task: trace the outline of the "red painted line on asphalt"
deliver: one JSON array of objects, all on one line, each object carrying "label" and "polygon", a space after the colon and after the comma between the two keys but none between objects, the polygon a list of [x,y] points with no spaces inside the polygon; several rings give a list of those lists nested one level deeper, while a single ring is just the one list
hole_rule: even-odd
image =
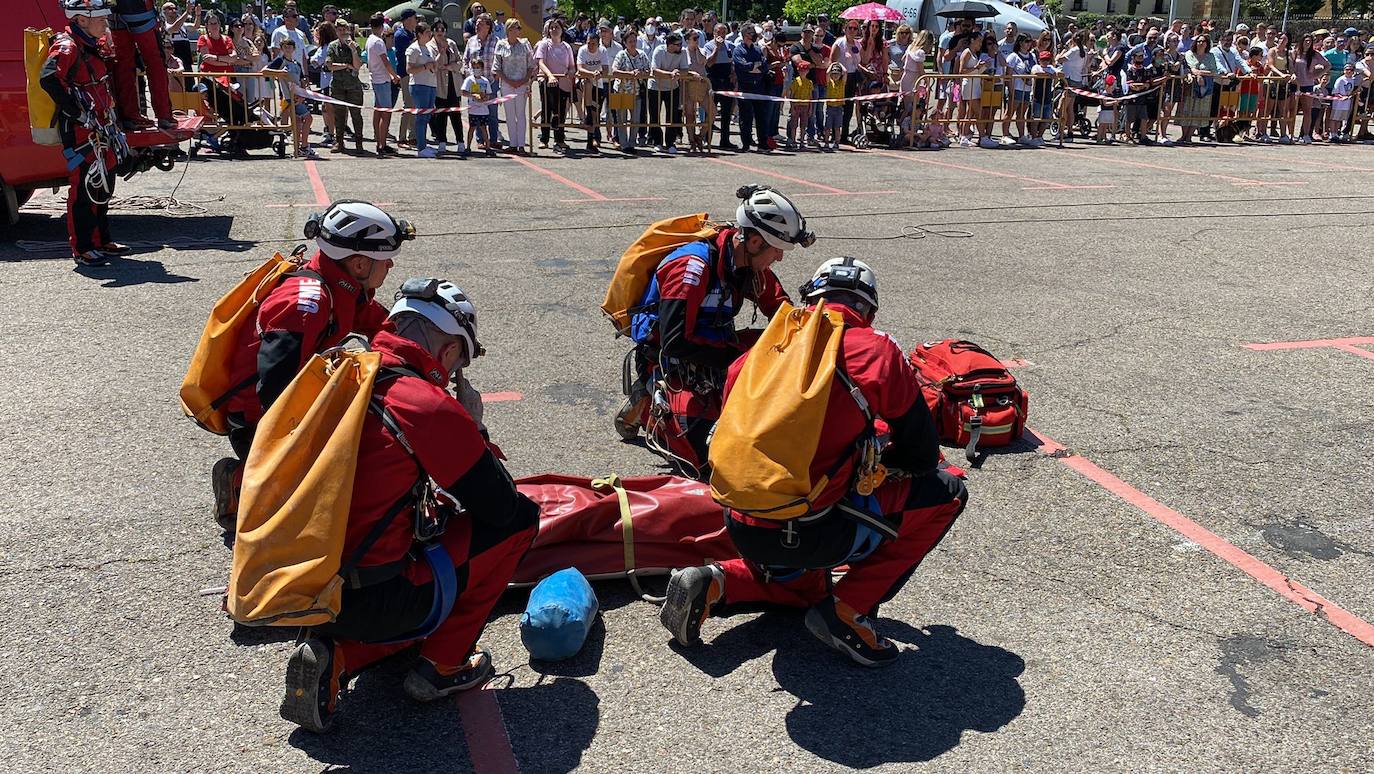
[{"label": "red painted line on asphalt", "polygon": [[[1285,158],[1272,157],[1263,160],[1272,163],[1291,163],[1354,172],[1374,172],[1374,168],[1358,167],[1332,163]],[[1245,158],[1253,163],[1257,158],[1249,153],[1234,152],[1216,149],[1204,149],[1208,152],[1239,158]]]},{"label": "red painted line on asphalt", "polygon": [[481,397],[484,403],[491,402],[496,402],[517,401],[523,399],[523,394],[519,392],[509,391],[482,393]]},{"label": "red painted line on asphalt", "polygon": [[846,191],[838,193],[833,193],[821,191],[795,193],[787,194],[791,197],[809,197],[832,196],[853,196],[876,195],[889,195],[901,193],[901,192],[893,190],[887,191],[860,191],[854,192]]},{"label": "red painted line on asphalt", "polygon": [[1296,349],[1336,347],[1340,345],[1367,345],[1374,344],[1374,336],[1366,337],[1353,337],[1280,342],[1258,343],[1244,344],[1245,348],[1257,351],[1286,350]]},{"label": "red painted line on asphalt", "polygon": [[823,184],[741,164],[717,158],[707,158],[710,162],[731,167],[761,175],[778,179],[817,189],[833,195],[851,194],[851,192]]},{"label": "red painted line on asphalt", "polygon": [[1374,353],[1348,344],[1334,344],[1333,348],[1364,358],[1374,360]]},{"label": "red painted line on asphalt", "polygon": [[1069,190],[1079,187],[1073,185],[1033,178],[947,162],[943,162],[918,156],[898,154],[884,151],[867,151],[873,154],[906,161],[991,176],[1017,180],[1033,184],[1044,189],[1061,190]]},{"label": "red painted line on asphalt", "polygon": [[610,198],[605,197],[598,199],[561,199],[560,202],[565,203],[619,202],[665,201],[664,197],[642,197],[620,198]]},{"label": "red painted line on asphalt", "polygon": [[513,161],[532,170],[540,173],[586,196],[588,200],[601,201],[610,201],[607,197],[589,188],[531,162],[524,158],[512,155],[508,157]]},{"label": "red painted line on asphalt", "polygon": [[305,165],[316,200],[316,206],[326,206],[331,202],[317,168],[316,162],[312,160],[306,160]]},{"label": "red painted line on asphalt", "polygon": [[1303,609],[1316,614],[1366,645],[1374,648],[1374,626],[1351,613],[1178,512],[1162,504],[1086,458],[1073,453],[1057,442],[1028,428],[1027,435],[1034,441],[1040,441],[1039,451],[1053,458],[1093,482],[1237,568]]},{"label": "red painted line on asphalt", "polygon": [[495,692],[485,688],[460,694],[457,703],[473,770],[479,774],[516,774],[519,769],[513,753]]},{"label": "red painted line on asphalt", "polygon": [[1186,175],[1207,177],[1230,182],[1234,185],[1253,186],[1282,185],[1306,185],[1306,181],[1278,182],[1272,182],[1219,174],[1203,172],[1197,170],[1159,165],[1143,162],[1124,160],[1115,158],[1086,155],[1076,151],[1061,151],[1057,149],[1049,149],[1053,152],[1074,158],[1089,159],[1110,163],[1162,171],[1168,171]]}]

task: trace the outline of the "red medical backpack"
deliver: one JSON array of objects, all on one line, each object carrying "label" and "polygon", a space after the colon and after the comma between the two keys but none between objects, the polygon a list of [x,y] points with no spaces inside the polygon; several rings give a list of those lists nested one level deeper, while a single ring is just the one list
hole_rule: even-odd
[{"label": "red medical backpack", "polygon": [[977,467],[985,456],[978,453],[978,447],[999,447],[1009,445],[1022,435],[1028,410],[1028,396],[1002,362],[988,352],[972,342],[951,339],[918,345],[910,354],[910,360],[916,371],[918,382],[933,416],[941,443],[964,447],[966,459]]}]

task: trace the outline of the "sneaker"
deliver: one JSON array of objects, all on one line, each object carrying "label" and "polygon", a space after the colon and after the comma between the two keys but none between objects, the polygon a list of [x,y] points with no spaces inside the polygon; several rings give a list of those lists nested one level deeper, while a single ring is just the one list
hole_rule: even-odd
[{"label": "sneaker", "polygon": [[842,601],[832,598],[809,609],[805,617],[806,626],[811,633],[828,646],[848,656],[858,664],[868,667],[877,667],[889,665],[901,654],[896,645],[877,634],[865,616],[859,614]]},{"label": "sneaker", "polygon": [[341,144],[336,144],[330,147],[329,153],[334,154],[340,154],[345,152],[345,147]]},{"label": "sneaker", "polygon": [[1033,147],[1043,147],[1045,144],[1045,140],[1040,137],[1033,138],[1031,143]]},{"label": "sneaker", "polygon": [[1289,145],[1293,144],[1292,136],[1285,134],[1280,137],[1279,142],[1282,144]]},{"label": "sneaker", "polygon": [[346,682],[340,651],[329,641],[319,638],[310,638],[298,644],[288,660],[286,678],[286,690],[280,709],[281,717],[315,733],[324,733],[330,728],[337,709],[338,696]]},{"label": "sneaker", "polygon": [[235,529],[241,479],[242,465],[235,457],[225,457],[216,462],[212,469],[211,479],[214,502],[214,516],[217,523],[225,532],[233,532]]},{"label": "sneaker", "polygon": [[1158,143],[1166,147],[1172,147],[1175,145],[1175,141],[1171,139],[1166,137]]},{"label": "sneaker", "polygon": [[671,144],[666,147],[666,153],[669,155],[676,155],[679,151],[678,147],[674,144]]},{"label": "sneaker", "polygon": [[968,137],[960,137],[959,141],[959,145],[964,148],[971,147],[972,143],[970,141]]},{"label": "sneaker", "polygon": [[436,149],[436,154],[442,154],[446,152],[447,148],[445,142],[440,142],[432,146]]},{"label": "sneaker", "polygon": [[479,649],[474,652],[464,664],[451,668],[438,665],[423,656],[407,675],[403,684],[404,691],[415,701],[430,702],[463,691],[481,686],[494,673],[489,653]]},{"label": "sneaker", "polygon": [[111,261],[109,257],[98,250],[93,249],[79,255],[73,256],[74,262],[80,267],[97,267],[110,265]]},{"label": "sneaker", "polygon": [[437,150],[433,147],[426,147],[426,148],[417,152],[416,157],[419,158],[434,158],[438,156]]},{"label": "sneaker", "polygon": [[978,147],[988,149],[999,147],[999,143],[991,137],[983,137],[978,142]]},{"label": "sneaker", "polygon": [[674,639],[683,646],[694,647],[701,644],[700,630],[712,607],[722,599],[724,590],[724,575],[719,565],[713,565],[690,567],[672,572],[665,595],[666,600],[660,612],[660,620],[673,635]]},{"label": "sneaker", "polygon": [[1310,145],[1314,142],[1310,136],[1302,136],[1298,139],[1298,143],[1304,145]]},{"label": "sneaker", "polygon": [[[468,147],[464,142],[460,142],[456,144],[456,151],[459,153],[466,154],[468,151]],[[547,145],[541,145],[541,147],[547,147]]]},{"label": "sneaker", "polygon": [[130,248],[124,244],[112,241],[103,245],[98,248],[100,252],[108,256],[115,255],[124,255],[130,253]]}]

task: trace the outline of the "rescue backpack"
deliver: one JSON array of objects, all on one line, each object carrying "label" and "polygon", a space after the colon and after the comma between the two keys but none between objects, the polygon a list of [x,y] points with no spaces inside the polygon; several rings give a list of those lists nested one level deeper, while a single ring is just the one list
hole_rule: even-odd
[{"label": "rescue backpack", "polygon": [[630,335],[631,322],[642,301],[657,268],[664,259],[676,249],[692,242],[715,239],[726,225],[710,221],[705,212],[661,220],[652,225],[628,247],[620,259],[607,290],[601,309],[610,319],[618,335]]},{"label": "rescue backpack", "polygon": [[380,354],[341,352],[328,359],[315,354],[262,419],[245,466],[226,607],[233,619],[246,624],[311,626],[333,621],[339,612],[344,582],[341,559],[350,508],[360,439],[380,361]]},{"label": "rescue backpack", "polygon": [[415,535],[433,572],[437,589],[429,616],[420,628],[400,639],[425,636],[447,618],[457,594],[456,574],[450,557],[434,538],[443,532],[443,519],[432,520],[427,477],[422,468],[416,484],[392,505],[348,558],[343,555],[362,430],[369,410],[377,414],[386,429],[414,459],[408,439],[372,392],[384,380],[415,374],[407,369],[380,367],[380,353],[339,349],[312,358],[260,421],[245,469],[225,608],[236,621],[248,625],[313,626],[337,620],[345,586],[362,587],[397,576],[407,561],[359,569],[358,564],[387,528],[407,508],[415,507]]},{"label": "rescue backpack", "polygon": [[951,339],[918,345],[909,356],[925,399],[931,411],[940,440],[944,443],[964,447],[966,459],[977,467],[987,455],[978,451],[979,447],[1000,447],[1012,444],[1023,433],[1028,411],[1028,395],[1003,363],[993,355],[972,342]]},{"label": "rescue backpack", "polygon": [[844,458],[836,469],[813,480],[811,468],[821,437],[834,381],[839,379],[867,419],[869,427],[855,452],[861,457],[856,489],[866,496],[881,478],[873,445],[873,415],[863,394],[837,363],[844,332],[843,316],[820,303],[814,309],[798,309],[784,303],[751,349],[724,404],[710,444],[712,498],[724,506],[756,518],[784,521],[813,514],[816,500],[848,460]]},{"label": "rescue backpack", "polygon": [[249,273],[232,289],[216,302],[205,325],[180,389],[180,396],[183,412],[205,430],[220,435],[226,435],[229,430],[224,406],[235,394],[256,382],[256,373],[237,384],[231,383],[234,354],[241,333],[246,327],[255,325],[259,307],[268,294],[290,275],[305,275],[320,280],[327,294],[329,288],[318,273],[300,268],[304,263],[305,245],[300,245],[288,258],[277,252],[264,263]]}]

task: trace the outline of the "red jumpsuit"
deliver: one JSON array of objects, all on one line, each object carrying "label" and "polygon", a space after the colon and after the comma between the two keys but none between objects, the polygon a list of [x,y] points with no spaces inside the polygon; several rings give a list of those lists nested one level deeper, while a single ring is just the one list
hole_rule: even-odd
[{"label": "red jumpsuit", "polygon": [[321,276],[323,281],[312,276],[287,276],[260,304],[255,328],[241,331],[232,364],[231,384],[242,384],[256,374],[256,390],[251,384],[234,395],[225,405],[230,424],[230,440],[239,459],[246,459],[253,432],[266,410],[286,388],[313,354],[337,345],[352,331],[370,337],[377,333],[386,321],[388,313],[374,298],[374,292],[363,288],[335,261],[318,252],[302,267]]},{"label": "red jumpsuit", "polygon": [[[873,328],[851,309],[840,307],[846,324],[839,366],[843,368],[860,389],[874,414],[891,428],[891,444],[882,457],[887,467],[911,473],[910,477],[888,479],[873,492],[887,520],[899,523],[898,538],[882,542],[873,553],[853,564],[834,590],[835,596],[855,610],[873,615],[879,604],[893,597],[928,553],[938,544],[964,507],[968,494],[960,478],[943,467],[933,421],[904,351],[891,336]],[[799,545],[793,549],[781,545],[782,522],[752,518],[731,510],[726,525],[743,558],[720,563],[725,576],[724,600],[727,605],[764,602],[808,608],[827,596],[826,570],[812,570],[786,582],[771,582],[761,568],[822,567],[843,564],[854,543],[855,523],[833,512],[809,524],[796,524]],[[837,379],[832,389],[820,443],[811,470],[813,481],[853,455],[855,444],[865,429],[865,420],[856,403]],[[833,505],[849,492],[854,464],[851,460],[835,476],[816,501],[817,511]],[[726,398],[745,361],[747,354],[731,366],[726,385]]]},{"label": "red jumpsuit", "polygon": [[[40,85],[57,106],[56,119],[64,150],[68,173],[67,223],[71,250],[74,257],[111,243],[107,213],[109,200],[114,192],[118,159],[113,149],[106,144],[98,156],[91,142],[92,133],[82,123],[83,119],[104,126],[117,134],[118,126],[112,126],[114,102],[107,85],[107,76],[113,57],[104,39],[96,40],[86,35],[72,22],[68,29],[54,35],[40,75]],[[100,185],[87,178],[98,160],[103,161],[106,172]]]},{"label": "red jumpsuit", "polygon": [[723,371],[757,339],[757,331],[736,332],[733,322],[746,300],[753,301],[764,314],[771,317],[788,297],[771,268],[756,276],[751,269],[736,267],[732,241],[738,229],[724,229],[708,249],[705,243],[692,243],[670,254],[656,270],[655,282],[649,293],[657,292],[655,335],[646,344],[657,349],[657,361],[662,368],[672,420],[677,426],[669,429],[670,449],[700,470],[706,461],[708,433],[720,414]]},{"label": "red jumpsuit", "polygon": [[136,121],[143,118],[138,106],[136,82],[135,48],[143,63],[154,113],[161,120],[173,120],[169,92],[169,79],[161,43],[161,21],[152,0],[115,0],[115,11],[110,24],[117,61],[113,77],[119,112],[122,119]]},{"label": "red jumpsuit", "polygon": [[[351,557],[381,517],[413,487],[421,471],[462,503],[464,510],[450,519],[440,541],[457,568],[459,595],[450,616],[422,642],[421,655],[442,666],[461,666],[471,654],[488,617],[537,533],[540,509],[520,493],[468,412],[444,388],[450,378],[429,353],[410,340],[383,330],[374,337],[371,347],[382,354],[382,367],[403,366],[425,377],[407,376],[381,381],[374,391],[413,447],[413,458],[371,411],[364,424],[343,557]],[[315,631],[335,639],[344,656],[344,668],[350,675],[408,644],[371,645],[414,631],[429,612],[434,585],[427,562],[406,560],[413,543],[412,510],[402,511],[358,563],[364,568],[400,563],[393,578],[345,590],[338,620]]]}]

